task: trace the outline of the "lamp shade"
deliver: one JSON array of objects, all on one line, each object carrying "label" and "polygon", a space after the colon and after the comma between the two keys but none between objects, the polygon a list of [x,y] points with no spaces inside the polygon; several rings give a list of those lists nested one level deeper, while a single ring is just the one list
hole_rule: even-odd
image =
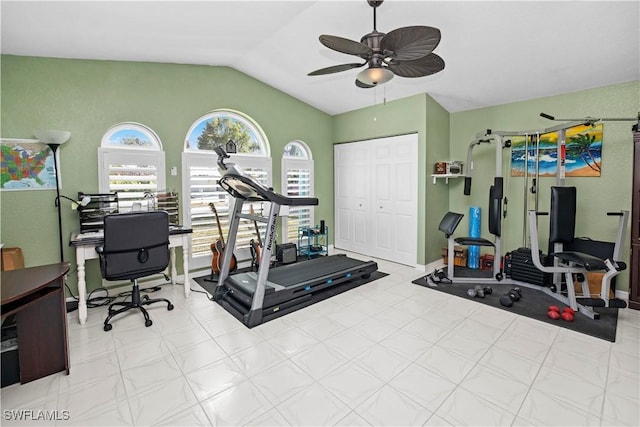
[{"label": "lamp shade", "polygon": [[374,86],[385,83],[392,79],[394,75],[391,71],[385,68],[381,67],[371,67],[364,70],[357,75],[357,78],[359,81],[368,85]]},{"label": "lamp shade", "polygon": [[60,145],[66,142],[70,139],[71,132],[67,131],[53,130],[34,130],[33,132],[37,139],[44,143],[48,145]]}]

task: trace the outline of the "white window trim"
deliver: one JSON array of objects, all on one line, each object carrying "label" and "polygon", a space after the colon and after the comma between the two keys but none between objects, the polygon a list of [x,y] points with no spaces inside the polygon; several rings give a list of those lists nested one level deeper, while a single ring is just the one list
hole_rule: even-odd
[{"label": "white window trim", "polygon": [[[123,122],[111,127],[103,136],[101,143],[101,147],[106,148],[110,148],[123,150],[156,151],[162,151],[163,149],[161,141],[157,134],[150,128],[140,123],[132,122]],[[130,129],[136,130],[146,135],[153,144],[150,146],[139,146],[113,145],[109,143],[110,137],[114,134],[122,130],[125,130]]]},{"label": "white window trim", "polygon": [[223,108],[211,111],[198,118],[190,127],[185,137],[183,152],[200,153],[207,152],[210,150],[204,150],[189,148],[188,143],[188,138],[191,134],[197,125],[204,121],[209,119],[216,115],[228,115],[233,117],[239,121],[245,123],[256,135],[261,145],[262,152],[254,154],[244,154],[245,156],[262,157],[271,157],[270,146],[268,139],[262,128],[252,119],[248,116],[238,111],[230,109]]}]

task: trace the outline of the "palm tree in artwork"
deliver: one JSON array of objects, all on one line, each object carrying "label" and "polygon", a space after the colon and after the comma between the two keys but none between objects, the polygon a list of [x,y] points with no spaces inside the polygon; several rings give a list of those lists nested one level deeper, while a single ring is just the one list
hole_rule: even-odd
[{"label": "palm tree in artwork", "polygon": [[595,171],[600,172],[601,168],[600,162],[593,156],[591,147],[596,140],[596,134],[591,135],[588,133],[582,133],[569,138],[570,142],[567,146],[567,154],[572,156],[581,158],[588,167]]}]

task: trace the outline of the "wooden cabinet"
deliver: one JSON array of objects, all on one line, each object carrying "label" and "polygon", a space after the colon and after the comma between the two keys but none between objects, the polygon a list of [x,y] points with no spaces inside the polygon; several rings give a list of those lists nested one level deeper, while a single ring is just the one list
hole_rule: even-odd
[{"label": "wooden cabinet", "polygon": [[20,383],[25,383],[62,371],[68,375],[70,370],[66,308],[64,292],[65,276],[69,271],[69,263],[61,263],[13,270],[0,273],[1,287],[1,318],[15,314],[17,331],[17,348],[19,363]]},{"label": "wooden cabinet", "polygon": [[633,127],[634,154],[633,171],[633,185],[631,223],[631,241],[630,272],[630,284],[629,307],[640,310],[640,129],[638,124]]}]

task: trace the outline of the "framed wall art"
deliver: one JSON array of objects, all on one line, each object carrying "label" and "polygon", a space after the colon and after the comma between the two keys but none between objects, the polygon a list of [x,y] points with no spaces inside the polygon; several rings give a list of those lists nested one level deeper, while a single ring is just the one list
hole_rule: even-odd
[{"label": "framed wall art", "polygon": [[47,145],[35,139],[21,139],[1,138],[0,143],[0,190],[4,191],[23,190],[47,190],[56,188],[56,180],[53,153]]},{"label": "framed wall art", "polygon": [[[594,126],[586,125],[576,126],[566,130],[565,146],[566,156],[565,164],[566,170],[565,177],[601,177],[603,130],[603,123]],[[537,161],[539,166],[539,175],[543,177],[553,177],[557,176],[558,132],[554,132],[539,135],[539,154],[536,160],[536,153],[535,136],[529,135],[528,148],[529,155],[526,170],[530,176],[534,175]],[[525,170],[525,136],[511,137],[512,146],[511,167],[511,177],[524,176]]]}]

